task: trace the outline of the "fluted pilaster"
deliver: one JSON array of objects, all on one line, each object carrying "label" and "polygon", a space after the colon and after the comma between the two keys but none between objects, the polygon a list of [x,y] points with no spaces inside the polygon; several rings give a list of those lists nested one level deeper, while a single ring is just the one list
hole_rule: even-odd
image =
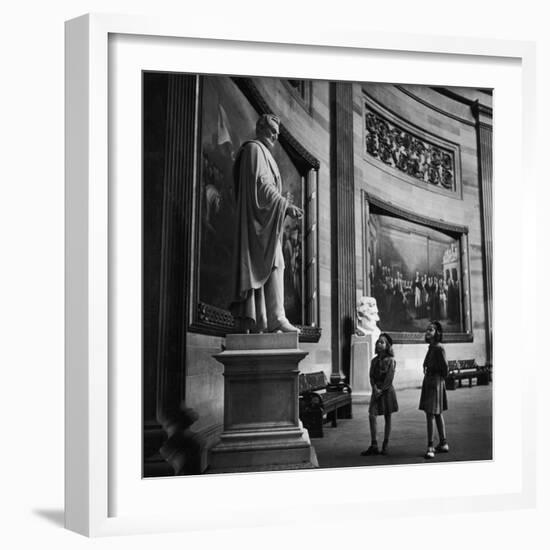
[{"label": "fluted pilaster", "polygon": [[185,334],[188,323],[188,301],[190,248],[195,147],[194,133],[195,129],[196,77],[183,75],[169,75],[168,79],[165,160],[163,191],[161,242],[159,313],[159,327],[157,365],[158,382],[157,387],[157,416],[160,421],[167,410],[177,406],[185,396]]},{"label": "fluted pilaster", "polygon": [[344,376],[349,377],[350,367],[350,339],[355,326],[355,232],[354,209],[353,105],[352,84],[343,82],[331,83],[331,237],[332,273],[332,350],[333,378]]},{"label": "fluted pilaster", "polygon": [[493,174],[492,141],[492,110],[476,102],[472,107],[472,111],[476,119],[476,123],[478,150],[478,160],[481,220],[483,239],[484,286],[487,299],[485,303],[486,331],[487,363],[492,363],[492,342],[493,322],[492,318],[493,306],[493,212],[492,180]]}]

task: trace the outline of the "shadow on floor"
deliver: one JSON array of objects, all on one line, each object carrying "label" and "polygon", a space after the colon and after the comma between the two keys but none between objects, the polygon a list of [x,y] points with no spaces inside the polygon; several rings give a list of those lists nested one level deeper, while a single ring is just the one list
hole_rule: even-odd
[{"label": "shadow on floor", "polygon": [[39,509],[37,510],[33,510],[33,513],[37,516],[42,518],[55,525],[59,527],[64,527],[64,510],[51,509],[45,510]]}]

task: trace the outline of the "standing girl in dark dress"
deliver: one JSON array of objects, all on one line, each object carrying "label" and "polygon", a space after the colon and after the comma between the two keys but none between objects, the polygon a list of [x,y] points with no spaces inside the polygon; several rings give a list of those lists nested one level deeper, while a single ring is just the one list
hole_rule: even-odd
[{"label": "standing girl in dark dress", "polygon": [[[428,447],[424,458],[429,459],[434,458],[436,452],[449,452],[449,447],[447,443],[443,413],[448,407],[445,383],[445,379],[448,373],[448,366],[445,351],[441,344],[442,336],[442,325],[437,321],[431,321],[426,331],[425,341],[430,345],[423,364],[424,376],[420,400],[419,409],[426,412]],[[434,449],[433,427],[435,417],[439,438],[439,444]]]},{"label": "standing girl in dark dress", "polygon": [[[362,452],[362,456],[381,454],[387,454],[389,437],[391,430],[391,414],[398,411],[398,405],[395,390],[393,386],[393,380],[395,372],[395,360],[393,356],[392,341],[391,337],[385,333],[381,333],[375,345],[376,356],[372,359],[369,374],[372,392],[369,408],[369,421],[371,437],[371,444],[367,450]],[[381,415],[385,416],[384,442],[380,453],[377,441],[377,424],[376,417]]]}]

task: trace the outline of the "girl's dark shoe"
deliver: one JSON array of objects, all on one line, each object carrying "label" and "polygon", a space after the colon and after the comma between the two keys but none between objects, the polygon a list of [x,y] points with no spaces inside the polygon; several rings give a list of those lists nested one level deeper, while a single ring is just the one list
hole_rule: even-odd
[{"label": "girl's dark shoe", "polygon": [[435,451],[438,453],[448,453],[450,449],[448,444],[446,443],[441,443],[436,446]]},{"label": "girl's dark shoe", "polygon": [[378,447],[376,446],[371,445],[368,449],[360,453],[362,457],[363,456],[367,456],[376,455],[380,454],[379,451]]}]

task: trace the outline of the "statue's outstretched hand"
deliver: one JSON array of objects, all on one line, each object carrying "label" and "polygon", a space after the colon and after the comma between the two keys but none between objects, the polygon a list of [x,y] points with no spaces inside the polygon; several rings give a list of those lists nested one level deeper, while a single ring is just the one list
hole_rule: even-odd
[{"label": "statue's outstretched hand", "polygon": [[303,210],[298,207],[294,205],[291,204],[287,207],[286,214],[293,218],[301,218],[303,215]]}]

